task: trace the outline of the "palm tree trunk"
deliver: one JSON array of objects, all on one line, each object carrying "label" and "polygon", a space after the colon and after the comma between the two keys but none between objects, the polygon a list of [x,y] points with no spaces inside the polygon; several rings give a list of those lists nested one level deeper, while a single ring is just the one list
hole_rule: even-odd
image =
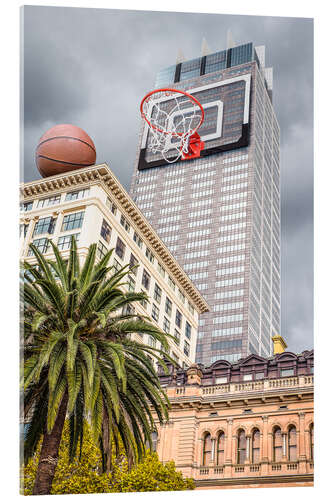
[{"label": "palm tree trunk", "polygon": [[33,495],[45,495],[50,494],[53,480],[57,464],[59,448],[63,429],[65,421],[68,399],[67,390],[61,402],[53,429],[49,434],[45,432],[42,445],[35,482],[34,481]]},{"label": "palm tree trunk", "polygon": [[106,411],[104,407],[103,412],[102,433],[103,447],[105,459],[105,469],[103,472],[111,473],[112,456],[112,453],[110,440],[109,425],[108,416]]}]

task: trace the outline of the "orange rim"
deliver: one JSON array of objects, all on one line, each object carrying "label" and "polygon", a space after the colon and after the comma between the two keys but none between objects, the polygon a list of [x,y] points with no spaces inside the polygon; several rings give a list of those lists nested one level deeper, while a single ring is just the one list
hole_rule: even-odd
[{"label": "orange rim", "polygon": [[178,89],[166,88],[158,89],[149,92],[142,100],[140,106],[140,112],[142,117],[150,127],[159,132],[167,135],[180,136],[180,137],[186,133],[168,132],[163,130],[152,124],[147,117],[143,109],[144,104],[153,94],[161,92],[173,92],[185,95],[193,101],[200,108],[201,112],[201,119],[197,127],[193,130],[191,135],[200,128],[204,120],[204,110],[201,104],[195,97],[188,93],[184,91]]}]

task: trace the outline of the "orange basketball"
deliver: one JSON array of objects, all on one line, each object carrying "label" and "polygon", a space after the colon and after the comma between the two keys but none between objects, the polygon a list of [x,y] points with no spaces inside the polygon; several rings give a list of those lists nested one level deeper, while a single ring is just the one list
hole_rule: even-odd
[{"label": "orange basketball", "polygon": [[96,158],[96,150],[92,140],[85,131],[75,125],[67,124],[61,124],[53,127],[43,134],[39,141],[36,151],[36,165],[42,177],[46,177],[59,174],[89,166],[95,164]]}]

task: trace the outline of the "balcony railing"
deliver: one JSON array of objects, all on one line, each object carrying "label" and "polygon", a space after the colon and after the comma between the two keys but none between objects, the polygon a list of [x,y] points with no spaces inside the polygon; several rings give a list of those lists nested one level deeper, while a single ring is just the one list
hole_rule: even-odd
[{"label": "balcony railing", "polygon": [[[202,386],[199,390],[199,394],[206,397],[229,393],[254,392],[261,391],[259,392],[270,391],[273,389],[299,387],[309,386],[313,385],[314,380],[314,376],[298,376],[296,377],[290,377],[275,379],[268,379],[257,381],[238,383],[230,383],[207,386]],[[176,396],[186,396],[187,388],[190,386],[185,386],[176,388]]]},{"label": "balcony railing", "polygon": [[[262,464],[231,464],[229,469],[223,465],[212,465],[199,467],[194,474],[195,478],[200,479],[215,479],[225,477],[233,477],[237,478],[244,477],[252,477],[264,475],[265,476],[269,475],[276,476],[274,475],[295,474],[295,475],[299,474],[299,466],[298,462],[283,462],[279,463],[269,463],[264,469]],[[307,461],[307,465],[306,469],[309,474],[313,471],[313,462]]]}]

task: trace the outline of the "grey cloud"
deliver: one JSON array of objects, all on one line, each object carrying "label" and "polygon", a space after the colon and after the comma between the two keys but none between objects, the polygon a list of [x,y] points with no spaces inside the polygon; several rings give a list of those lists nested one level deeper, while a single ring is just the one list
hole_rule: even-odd
[{"label": "grey cloud", "polygon": [[135,159],[140,124],[139,103],[144,94],[153,87],[156,73],[162,68],[173,65],[180,47],[188,60],[200,54],[202,36],[206,38],[212,52],[225,48],[227,28],[231,28],[236,42],[253,41],[255,45],[266,45],[266,63],[274,67],[274,103],[281,130],[282,282],[282,332],[292,350],[300,351],[312,345],[313,301],[313,133],[313,20],[293,18],[177,13],[29,6],[24,8],[24,80],[25,86],[24,177],[27,182],[39,177],[34,164],[34,150],[41,135],[54,124],[68,122],[83,128],[94,140],[97,150],[97,162],[107,162],[124,186],[128,190]]}]

